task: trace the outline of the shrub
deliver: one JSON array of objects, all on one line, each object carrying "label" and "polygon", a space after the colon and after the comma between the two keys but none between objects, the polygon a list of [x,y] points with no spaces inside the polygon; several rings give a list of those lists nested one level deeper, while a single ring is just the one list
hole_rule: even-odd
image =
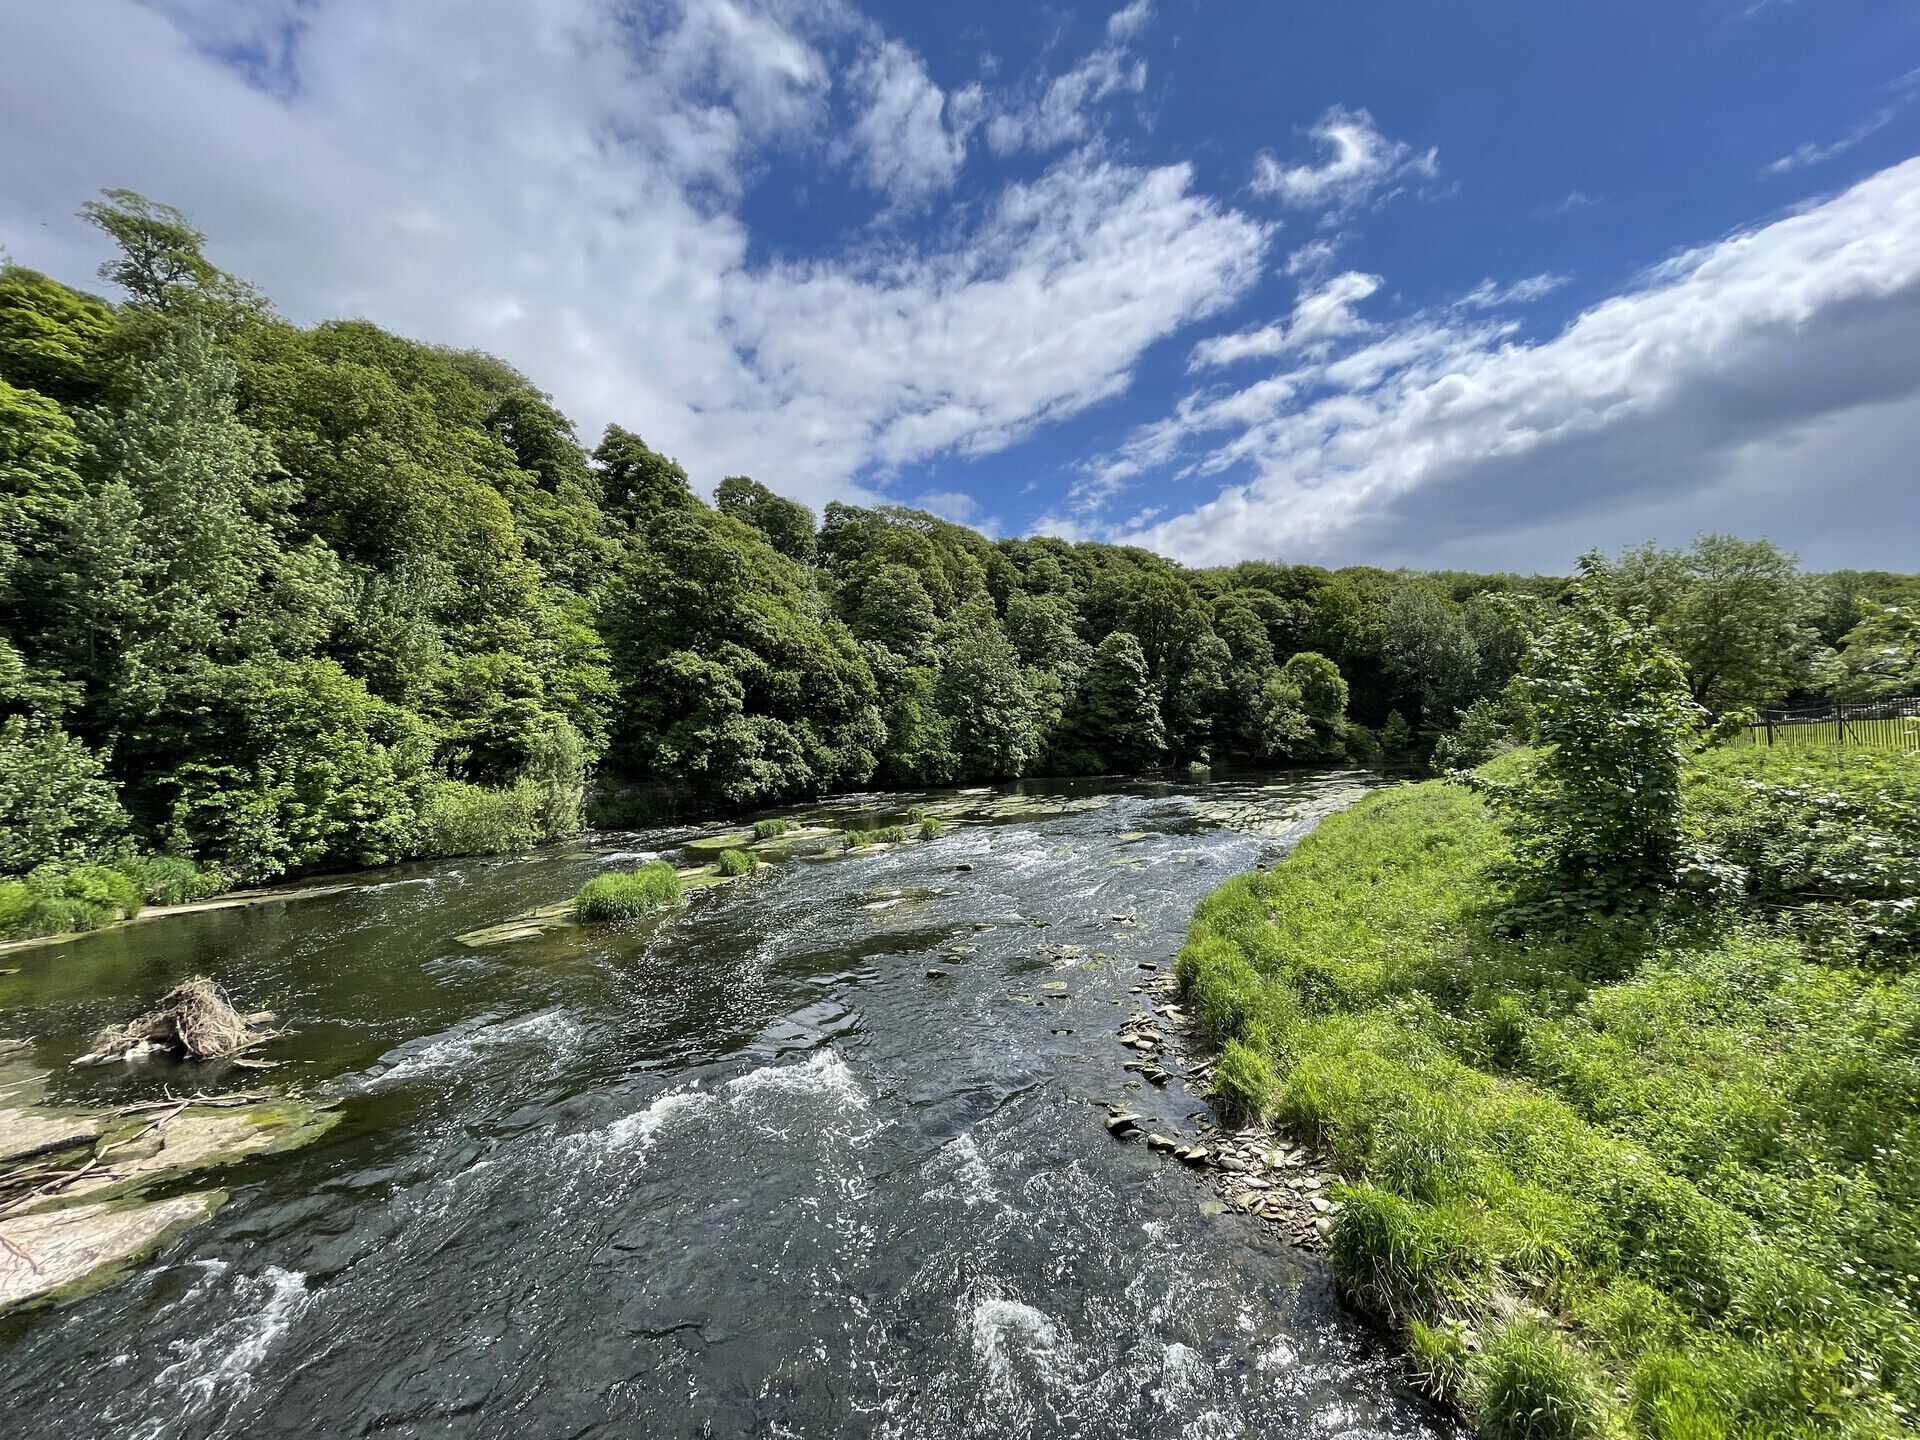
[{"label": "shrub", "polygon": [[672,866],[664,861],[655,861],[634,872],[603,874],[589,881],[577,892],[574,902],[577,918],[590,923],[614,923],[641,918],[679,900],[683,892],[679,877]]},{"label": "shrub", "polygon": [[28,934],[28,922],[36,903],[36,897],[24,882],[14,880],[0,881],[0,938],[21,938]]},{"label": "shrub", "polygon": [[428,857],[494,854],[530,848],[548,837],[544,827],[548,797],[537,784],[524,780],[503,788],[487,788],[464,781],[442,779],[430,784],[422,812],[415,854]]},{"label": "shrub", "polygon": [[785,818],[769,818],[756,821],[753,826],[753,833],[756,839],[761,840],[776,838],[789,832],[797,827],[798,822]]},{"label": "shrub", "polygon": [[759,867],[760,861],[756,855],[737,849],[727,849],[720,853],[717,862],[720,873],[727,876],[741,876],[751,873]]},{"label": "shrub", "polygon": [[923,841],[930,841],[939,837],[943,832],[943,827],[938,820],[929,817],[920,819],[918,827],[918,838]]},{"label": "shrub", "polygon": [[1522,689],[1536,716],[1543,753],[1523,785],[1493,788],[1509,815],[1516,854],[1508,874],[1516,893],[1509,920],[1517,927],[1570,928],[1597,914],[1637,910],[1677,884],[1685,858],[1680,789],[1685,762],[1697,739],[1703,713],[1691,698],[1684,668],[1642,617],[1624,617],[1614,608],[1610,573],[1599,559],[1588,556],[1573,590],[1573,605],[1535,640]]},{"label": "shrub", "polygon": [[133,880],[118,870],[104,865],[81,865],[66,874],[63,889],[65,897],[105,910],[113,919],[128,918],[137,915],[142,906],[142,897]]},{"label": "shrub", "polygon": [[1275,1083],[1271,1067],[1263,1055],[1236,1039],[1229,1039],[1226,1044],[1216,1070],[1211,1095],[1223,1117],[1231,1123],[1257,1120],[1264,1114],[1272,1099]]},{"label": "shrub", "polygon": [[1610,1431],[1613,1406],[1593,1369],[1555,1334],[1534,1321],[1518,1320],[1505,1325],[1470,1369],[1483,1433],[1493,1440],[1596,1440]]},{"label": "shrub", "polygon": [[176,905],[213,896],[227,888],[226,877],[218,871],[202,869],[184,858],[170,855],[131,856],[116,865],[138,888],[144,900],[149,904]]}]

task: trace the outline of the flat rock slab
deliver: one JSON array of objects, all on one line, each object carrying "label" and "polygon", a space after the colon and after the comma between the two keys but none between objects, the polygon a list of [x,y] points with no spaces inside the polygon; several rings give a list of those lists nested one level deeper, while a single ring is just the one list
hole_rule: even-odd
[{"label": "flat rock slab", "polygon": [[295,1148],[317,1138],[339,1121],[341,1111],[317,1109],[300,1101],[280,1099],[249,1108],[189,1108],[142,1129],[139,1117],[117,1123],[102,1135],[101,1166],[59,1189],[57,1204],[84,1195],[123,1192],[162,1177],[221,1164],[245,1157]]},{"label": "flat rock slab", "polygon": [[93,1203],[0,1219],[0,1312],[30,1302],[71,1299],[108,1281],[121,1269],[160,1245],[175,1232],[208,1219],[225,1199],[223,1192],[212,1191],[135,1204]]},{"label": "flat rock slab", "polygon": [[80,1114],[38,1109],[0,1108],[0,1166],[91,1143],[101,1130],[100,1121]]}]

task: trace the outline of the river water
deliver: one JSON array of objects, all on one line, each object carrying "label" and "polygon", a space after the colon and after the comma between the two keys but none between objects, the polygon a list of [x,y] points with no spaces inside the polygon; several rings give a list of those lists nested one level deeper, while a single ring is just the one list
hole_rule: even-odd
[{"label": "river water", "polygon": [[[68,1307],[0,1317],[0,1409],[7,1437],[452,1436],[1310,1437],[1451,1434],[1383,1346],[1339,1306],[1321,1266],[1218,1208],[1204,1182],[1167,1158],[1109,1138],[1098,1102],[1124,1098],[1166,1130],[1204,1108],[1183,1087],[1133,1089],[1113,1034],[1149,964],[1169,964],[1196,900],[1367,783],[1344,774],[1224,783],[1027,786],[1033,805],[918,845],[787,860],[638,931],[571,929],[525,944],[475,951],[452,937],[567,896],[594,872],[674,849],[692,830],[607,835],[533,856],[403,867],[340,896],[157,920],[10,957],[20,973],[0,979],[0,1036],[30,1034],[61,1098],[111,1101],[192,1082],[180,1069],[66,1070],[96,1027],[138,1013],[180,976],[202,970],[297,1028],[267,1053],[289,1062],[269,1082],[339,1098],[345,1119],[314,1147],[226,1168],[229,1204],[127,1281]],[[1279,821],[1260,836],[1212,823],[1202,811],[1221,802],[1254,805]],[[924,796],[859,801],[882,820]],[[263,1083],[253,1074],[203,1077],[212,1088]],[[1051,813],[1062,796],[1102,806]]]}]

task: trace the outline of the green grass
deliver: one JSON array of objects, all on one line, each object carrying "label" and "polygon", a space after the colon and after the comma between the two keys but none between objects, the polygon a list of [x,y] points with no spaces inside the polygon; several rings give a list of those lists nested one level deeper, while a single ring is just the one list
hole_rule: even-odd
[{"label": "green grass", "polygon": [[716,863],[721,874],[736,877],[751,873],[760,866],[759,856],[737,849],[728,849],[720,853]]},{"label": "green grass", "polygon": [[1600,927],[1554,942],[1497,939],[1490,924],[1505,898],[1487,872],[1506,853],[1502,832],[1477,796],[1439,781],[1381,793],[1325,823],[1279,868],[1232,881],[1200,905],[1177,970],[1191,1007],[1225,1055],[1216,1082],[1227,1110],[1264,1110],[1326,1144],[1345,1183],[1330,1254],[1347,1291],[1400,1330],[1421,1368],[1495,1436],[1876,1437],[1912,1434],[1920,1410],[1920,1150],[1920,991],[1909,910],[1920,891],[1920,756],[1743,750],[1704,756],[1688,778],[1689,829],[1726,869],[1727,894],[1709,913]]},{"label": "green grass", "polygon": [[755,840],[765,840],[779,837],[798,827],[799,822],[786,818],[768,818],[755,821],[752,828]]},{"label": "green grass", "polygon": [[918,832],[915,827],[900,824],[868,830],[849,830],[844,838],[845,849],[863,848],[877,844],[900,843],[914,837]]},{"label": "green grass", "polygon": [[136,916],[146,904],[173,904],[217,894],[228,887],[228,877],[217,871],[201,869],[178,857],[125,855],[110,863],[44,864],[25,876],[0,879],[0,940],[35,938],[98,929]]},{"label": "green grass", "polygon": [[664,861],[654,861],[633,872],[602,874],[587,882],[576,894],[574,901],[577,918],[588,923],[614,923],[639,919],[679,900],[683,892],[681,881],[672,866]]}]

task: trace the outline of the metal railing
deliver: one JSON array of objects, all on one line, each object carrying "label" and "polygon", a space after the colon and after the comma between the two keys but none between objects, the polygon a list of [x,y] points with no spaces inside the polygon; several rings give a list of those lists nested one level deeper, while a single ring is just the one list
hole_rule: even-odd
[{"label": "metal railing", "polygon": [[1920,751],[1920,696],[1849,705],[1840,704],[1758,712],[1756,723],[1746,728],[1746,743],[1774,748],[1807,748],[1842,747]]}]

